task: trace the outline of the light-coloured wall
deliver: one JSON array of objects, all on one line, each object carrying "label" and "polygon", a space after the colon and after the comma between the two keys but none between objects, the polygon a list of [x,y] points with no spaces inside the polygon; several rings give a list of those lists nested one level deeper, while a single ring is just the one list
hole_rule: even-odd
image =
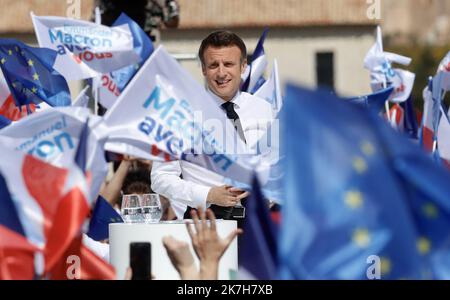
[{"label": "light-coloured wall", "polygon": [[[281,83],[292,82],[309,87],[316,87],[315,52],[330,51],[334,52],[335,88],[339,94],[347,96],[364,94],[370,92],[369,77],[368,71],[363,68],[363,60],[365,55],[374,42],[374,27],[370,26],[365,27],[303,28],[271,29],[266,39],[265,50],[269,60],[268,72],[270,73],[273,58],[277,58],[278,62]],[[171,53],[196,55],[201,40],[211,31],[207,30],[190,30],[182,31],[163,31],[161,38],[162,43]],[[243,38],[250,53],[255,47],[262,29],[241,29],[234,31]],[[203,82],[199,61],[181,61],[182,65],[190,71],[199,82]]]}]

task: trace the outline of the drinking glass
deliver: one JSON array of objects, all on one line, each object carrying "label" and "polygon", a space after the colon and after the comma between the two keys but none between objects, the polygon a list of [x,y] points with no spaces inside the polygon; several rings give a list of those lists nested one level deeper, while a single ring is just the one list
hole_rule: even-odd
[{"label": "drinking glass", "polygon": [[146,223],[157,223],[160,221],[162,214],[162,210],[161,205],[160,198],[158,194],[143,194],[142,197],[142,202],[143,216]]},{"label": "drinking glass", "polygon": [[142,223],[144,220],[142,213],[142,208],[140,199],[139,195],[135,194],[131,194],[127,195],[123,195],[122,200],[122,204],[121,209],[122,217],[125,223]]}]

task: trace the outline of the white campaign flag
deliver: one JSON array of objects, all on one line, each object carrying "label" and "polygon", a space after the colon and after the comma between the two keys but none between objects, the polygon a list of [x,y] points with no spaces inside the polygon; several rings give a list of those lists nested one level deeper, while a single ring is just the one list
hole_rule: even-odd
[{"label": "white campaign flag", "polygon": [[264,99],[272,105],[273,115],[275,119],[278,113],[281,109],[283,101],[281,94],[280,81],[279,83],[278,66],[276,58],[273,63],[272,73],[268,80],[253,94],[263,99]]},{"label": "white campaign flag", "polygon": [[375,92],[390,86],[394,86],[394,90],[389,99],[392,102],[403,102],[407,100],[411,93],[415,78],[415,74],[405,70],[395,68],[392,68],[391,63],[398,63],[406,66],[410,64],[411,58],[393,53],[383,51],[382,36],[381,29],[378,25],[377,32],[376,41],[364,58],[364,67],[370,71],[372,92]]},{"label": "white campaign flag", "polygon": [[90,131],[88,135],[87,171],[90,172],[92,179],[90,201],[96,198],[106,175],[108,170],[104,152],[104,143],[105,139],[104,132],[101,125],[101,117],[95,116],[90,113],[89,109],[80,107],[58,107],[39,112],[31,115],[0,130],[0,141],[7,144],[11,147],[29,154],[53,165],[58,167],[67,168],[73,165],[81,133],[88,117]]},{"label": "white campaign flag", "polygon": [[135,63],[139,61],[139,57],[133,48],[133,36],[129,27],[127,24],[113,27],[109,27],[81,20],[60,17],[48,16],[36,16],[32,13],[31,15],[39,46],[55,50],[58,54],[53,67],[59,72],[68,80],[77,80],[99,76]]},{"label": "white campaign flag", "polygon": [[88,84],[79,94],[75,100],[73,102],[72,106],[79,107],[87,107],[88,105],[89,99],[89,95],[88,97],[87,92],[90,86]]},{"label": "white campaign flag", "polygon": [[192,162],[222,175],[231,178],[247,183],[251,183],[251,176],[254,166],[253,156],[248,154],[246,146],[240,139],[231,122],[203,87],[196,82],[187,71],[182,68],[167,52],[161,45],[144,64],[104,117],[104,124],[108,129],[108,140],[105,146],[106,150],[140,157],[145,159],[162,160],[180,159]]}]

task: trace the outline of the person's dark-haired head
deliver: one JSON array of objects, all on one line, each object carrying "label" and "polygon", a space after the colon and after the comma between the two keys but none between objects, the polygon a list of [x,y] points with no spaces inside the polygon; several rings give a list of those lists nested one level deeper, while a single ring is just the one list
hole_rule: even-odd
[{"label": "person's dark-haired head", "polygon": [[224,101],[231,101],[237,94],[241,84],[241,76],[245,71],[247,62],[246,57],[246,47],[242,39],[232,32],[226,31],[215,31],[209,35],[203,40],[199,49],[199,55],[202,65],[202,72],[205,78],[209,90]]},{"label": "person's dark-haired head", "polygon": [[201,62],[204,67],[205,62],[204,55],[205,50],[209,47],[217,48],[226,47],[236,46],[240,49],[241,53],[241,64],[246,61],[247,53],[246,47],[244,42],[239,36],[232,32],[224,30],[218,30],[220,31],[215,31],[208,35],[202,42],[199,49],[198,55]]}]

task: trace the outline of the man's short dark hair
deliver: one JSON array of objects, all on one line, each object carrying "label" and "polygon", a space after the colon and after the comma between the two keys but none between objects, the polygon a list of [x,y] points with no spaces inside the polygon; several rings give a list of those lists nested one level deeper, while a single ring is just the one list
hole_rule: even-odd
[{"label": "man's short dark hair", "polygon": [[204,65],[204,54],[205,50],[209,47],[215,47],[215,48],[236,46],[240,49],[241,53],[241,64],[245,61],[247,54],[246,47],[243,41],[239,36],[232,32],[223,30],[213,32],[206,37],[202,42],[200,46],[198,55],[201,61],[202,65]]}]

